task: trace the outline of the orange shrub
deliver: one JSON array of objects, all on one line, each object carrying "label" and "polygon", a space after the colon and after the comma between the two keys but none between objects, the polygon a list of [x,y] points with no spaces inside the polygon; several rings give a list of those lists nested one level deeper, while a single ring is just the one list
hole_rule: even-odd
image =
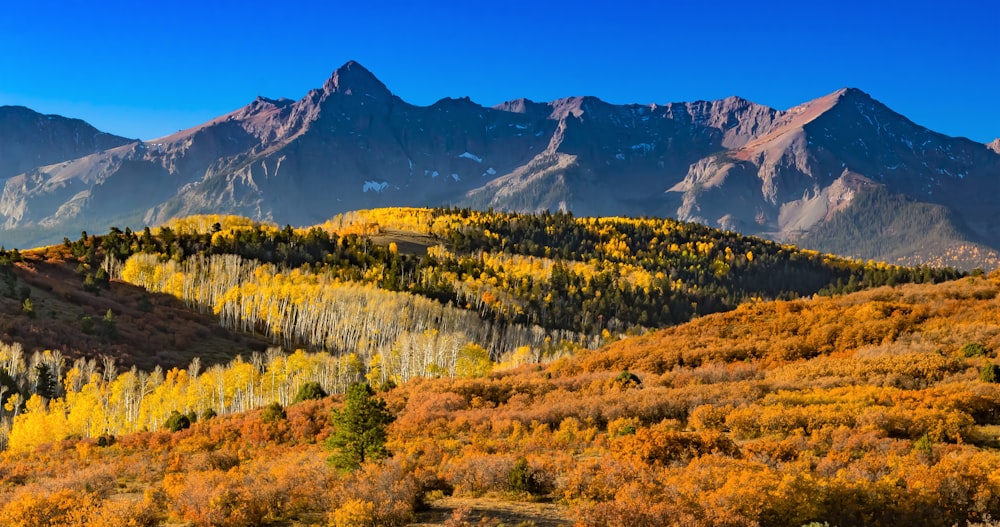
[{"label": "orange shrub", "polygon": [[183,474],[169,474],[164,479],[163,487],[166,494],[170,513],[178,518],[191,523],[198,527],[242,527],[248,525],[260,525],[276,508],[271,482],[262,480],[245,481],[242,475],[235,469],[227,472],[216,470]]},{"label": "orange shrub", "polygon": [[97,504],[97,499],[94,495],[68,489],[64,489],[49,494],[33,492],[24,492],[0,509],[0,526],[9,527],[88,527],[88,520]]},{"label": "orange shrub", "polygon": [[611,448],[613,455],[617,458],[630,463],[655,464],[667,466],[687,464],[690,460],[706,454],[716,454],[725,456],[738,457],[740,453],[739,448],[728,436],[712,431],[702,433],[677,431],[668,425],[659,424],[648,428],[641,428],[634,434],[620,437],[612,441]]},{"label": "orange shrub", "polygon": [[[401,527],[412,521],[414,511],[418,504],[423,491],[413,472],[397,460],[390,459],[380,464],[370,463],[343,480],[330,491],[332,515],[334,521],[346,521],[350,518],[356,518],[361,526]],[[363,523],[370,518],[372,523]],[[339,523],[335,525],[351,525]],[[337,511],[341,511],[339,517]]]}]

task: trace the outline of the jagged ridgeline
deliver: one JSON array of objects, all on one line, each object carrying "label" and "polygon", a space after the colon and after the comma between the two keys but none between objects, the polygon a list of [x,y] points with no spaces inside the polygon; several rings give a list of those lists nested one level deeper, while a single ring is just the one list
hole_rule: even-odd
[{"label": "jagged ridgeline", "polygon": [[405,379],[415,375],[452,373],[461,350],[471,344],[484,348],[494,361],[534,361],[576,346],[594,347],[611,336],[681,323],[699,315],[728,310],[749,299],[773,299],[842,292],[886,284],[942,281],[960,276],[954,269],[910,268],[844,259],[675,220],[644,218],[579,218],[563,213],[531,215],[452,209],[391,208],[346,213],[320,225],[299,229],[269,225],[238,217],[196,216],[140,233],[115,229],[107,235],[68,242],[76,253],[102,259],[112,276],[153,291],[173,294],[203,312],[214,311],[226,327],[265,334],[282,347],[355,353]]}]

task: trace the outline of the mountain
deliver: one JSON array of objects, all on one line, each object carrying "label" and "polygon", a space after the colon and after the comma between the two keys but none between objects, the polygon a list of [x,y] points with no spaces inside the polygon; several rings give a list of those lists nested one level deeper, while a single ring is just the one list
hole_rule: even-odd
[{"label": "mountain", "polygon": [[[692,165],[684,180],[669,190],[683,197],[678,217],[752,233],[861,257],[924,262],[932,256],[979,242],[996,249],[1000,236],[996,229],[995,208],[983,201],[983,196],[992,195],[1000,181],[1000,155],[983,145],[963,138],[947,137],[915,124],[857,89],[844,89],[781,113],[772,128],[744,145],[705,158]],[[864,238],[852,239],[844,229],[824,229],[832,220],[865,225],[878,242],[887,242],[886,235],[902,238],[875,248]],[[907,199],[866,200],[867,207],[856,207],[856,196],[874,192]],[[910,231],[891,229],[892,224]]]},{"label": "mountain", "polygon": [[74,159],[128,143],[130,140],[100,131],[82,120],[65,118],[57,115],[44,115],[20,106],[0,106],[0,181],[36,167]]},{"label": "mountain", "polygon": [[[857,257],[902,262],[991,267],[1000,263],[997,208],[990,202],[1000,179],[1000,147],[937,134],[909,121],[861,91],[847,88],[788,110],[776,110],[737,97],[688,103],[613,105],[592,97],[571,97],[544,103],[518,99],[487,108],[466,98],[441,100],[427,107],[405,103],[359,63],[349,62],[300,100],[257,98],[247,106],[191,129],[152,141],[128,143],[67,162],[34,167],[8,180],[0,198],[0,239],[25,246],[56,241],[85,229],[104,231],[111,225],[139,227],[198,213],[231,213],[285,224],[312,225],[343,211],[378,207],[455,205],[520,211],[567,210],[579,215],[667,215]],[[856,196],[881,192],[863,202],[878,209],[854,207]]]}]

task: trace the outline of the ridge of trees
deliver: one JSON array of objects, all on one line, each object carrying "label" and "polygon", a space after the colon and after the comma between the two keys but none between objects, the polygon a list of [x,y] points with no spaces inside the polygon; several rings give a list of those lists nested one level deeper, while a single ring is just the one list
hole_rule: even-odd
[{"label": "ridge of trees", "polygon": [[[447,310],[466,311],[482,321],[465,324],[476,329],[464,337],[487,348],[495,360],[514,347],[539,345],[545,338],[593,348],[605,336],[682,323],[694,317],[731,309],[752,298],[787,299],[818,294],[831,294],[900,283],[940,282],[963,275],[954,269],[913,268],[844,259],[689,223],[653,218],[578,218],[564,213],[528,215],[463,209],[393,209],[366,210],[339,216],[324,224],[303,229],[281,228],[236,217],[197,216],[139,233],[114,229],[107,235],[64,242],[74,253],[93,261],[101,260],[111,276],[183,298],[203,310],[215,309],[229,325],[261,332],[286,347],[298,345],[334,351],[362,351],[338,347],[341,337],[324,331],[325,321],[302,320],[292,288],[345,289],[367,296],[370,304],[390,297],[379,292],[392,292],[437,302]],[[408,234],[422,235],[423,250],[399,251]],[[412,300],[408,316],[431,308],[427,302]],[[248,278],[258,282],[253,288],[243,285]],[[315,315],[331,321],[339,316]]]}]

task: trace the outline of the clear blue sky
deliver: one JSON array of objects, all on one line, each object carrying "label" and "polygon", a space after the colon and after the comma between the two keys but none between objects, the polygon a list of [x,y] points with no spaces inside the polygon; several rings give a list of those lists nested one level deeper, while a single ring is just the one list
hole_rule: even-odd
[{"label": "clear blue sky", "polygon": [[85,119],[104,131],[147,140],[190,127],[246,104],[258,95],[296,99],[323,83],[338,66],[351,59],[365,65],[402,99],[424,106],[444,97],[468,96],[486,106],[522,96],[541,101],[572,95],[594,95],[613,103],[660,103],[738,96],[783,109],[847,86],[860,88],[916,122],[940,132],[986,142],[1000,135],[1000,2],[955,0],[946,2],[843,0],[816,7],[817,2],[587,1],[380,1],[230,1],[226,0],[102,2],[0,0],[0,102]]}]

